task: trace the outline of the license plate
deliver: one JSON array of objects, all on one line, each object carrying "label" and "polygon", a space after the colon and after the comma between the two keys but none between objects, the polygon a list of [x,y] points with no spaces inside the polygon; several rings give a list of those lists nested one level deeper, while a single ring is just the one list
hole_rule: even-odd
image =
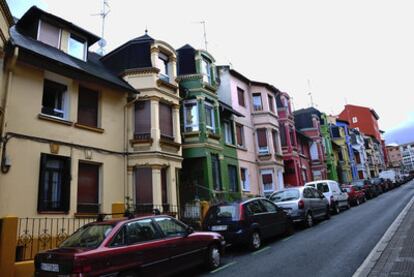
[{"label": "license plate", "polygon": [[42,263],[41,264],[41,270],[45,271],[54,272],[59,272],[59,266],[58,264]]},{"label": "license plate", "polygon": [[218,225],[216,226],[212,226],[211,230],[214,231],[223,231],[227,230],[227,225]]}]

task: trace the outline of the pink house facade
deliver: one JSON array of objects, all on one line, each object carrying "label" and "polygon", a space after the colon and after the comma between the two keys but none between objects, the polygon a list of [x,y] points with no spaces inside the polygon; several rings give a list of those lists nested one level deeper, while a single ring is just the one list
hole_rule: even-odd
[{"label": "pink house facade", "polygon": [[278,93],[280,93],[276,88],[266,83],[252,81],[236,71],[226,66],[219,67],[220,82],[220,86],[218,90],[219,99],[225,103],[231,105],[233,109],[244,115],[244,117],[235,117],[235,123],[234,130],[236,135],[237,153],[240,169],[241,189],[244,195],[267,195],[284,187],[283,178],[283,158],[280,138],[276,99]]}]

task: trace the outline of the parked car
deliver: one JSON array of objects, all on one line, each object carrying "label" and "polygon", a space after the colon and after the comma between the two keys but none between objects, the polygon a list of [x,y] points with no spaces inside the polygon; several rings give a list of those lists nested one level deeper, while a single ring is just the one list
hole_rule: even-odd
[{"label": "parked car", "polygon": [[386,190],[386,186],[384,180],[384,179],[376,177],[371,179],[370,180],[372,185],[373,185],[376,195],[382,194]]},{"label": "parked car", "polygon": [[295,188],[288,188],[273,193],[269,198],[269,200],[275,203],[279,207],[285,210],[291,217],[294,222],[302,222],[308,227],[312,227],[316,219],[330,219],[330,209],[328,201],[322,193],[312,187],[297,187]]},{"label": "parked car", "polygon": [[113,220],[89,223],[79,229],[61,244],[59,248],[36,254],[35,259],[35,276],[136,276],[146,275],[159,276],[169,275],[180,270],[203,263],[213,269],[219,267],[225,243],[221,234],[210,232],[195,232],[185,224],[169,216],[148,216],[138,218]]},{"label": "parked car", "polygon": [[239,201],[231,203],[223,203],[211,206],[208,211],[204,220],[203,225],[203,230],[218,232],[224,236],[226,242],[233,244],[243,244],[248,246],[252,251],[260,248],[262,244],[262,240],[274,236],[284,234],[289,234],[293,232],[293,224],[291,219],[284,210],[278,207],[273,203],[265,198],[253,198],[245,201]]},{"label": "parked car", "polygon": [[348,200],[351,205],[357,206],[366,201],[365,194],[363,190],[359,187],[355,185],[342,185],[342,187],[340,187],[348,193]]},{"label": "parked car", "polygon": [[310,186],[314,188],[323,193],[326,198],[328,199],[331,210],[337,215],[341,209],[348,209],[350,206],[348,202],[348,197],[347,193],[342,191],[339,185],[336,181],[330,180],[321,180],[319,181],[309,182],[304,185],[306,186]]},{"label": "parked car", "polygon": [[360,188],[365,194],[366,199],[371,199],[377,196],[374,188],[370,181],[368,180],[355,180],[351,182],[351,185],[354,185]]}]

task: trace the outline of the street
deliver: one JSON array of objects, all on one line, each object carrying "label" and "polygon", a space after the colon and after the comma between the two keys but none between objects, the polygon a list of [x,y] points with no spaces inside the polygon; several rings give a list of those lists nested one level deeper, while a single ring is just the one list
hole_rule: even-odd
[{"label": "street", "polygon": [[246,250],[238,249],[228,249],[220,268],[212,272],[200,273],[199,268],[187,273],[196,276],[316,276],[352,276],[391,224],[408,202],[414,196],[414,180],[405,185],[381,195],[359,206],[355,207],[336,216],[331,217],[330,221],[324,221],[309,229],[299,230],[291,237],[283,238],[276,238],[266,244],[258,251],[251,253]]}]

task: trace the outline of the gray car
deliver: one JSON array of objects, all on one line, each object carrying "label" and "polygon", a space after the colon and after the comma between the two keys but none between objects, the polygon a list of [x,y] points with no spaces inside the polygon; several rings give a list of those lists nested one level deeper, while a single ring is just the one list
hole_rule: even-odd
[{"label": "gray car", "polygon": [[285,210],[291,217],[294,222],[303,222],[308,227],[312,227],[315,221],[321,219],[330,219],[330,214],[329,203],[325,196],[313,187],[294,187],[292,188],[288,188],[275,192],[268,198],[279,207]]}]

